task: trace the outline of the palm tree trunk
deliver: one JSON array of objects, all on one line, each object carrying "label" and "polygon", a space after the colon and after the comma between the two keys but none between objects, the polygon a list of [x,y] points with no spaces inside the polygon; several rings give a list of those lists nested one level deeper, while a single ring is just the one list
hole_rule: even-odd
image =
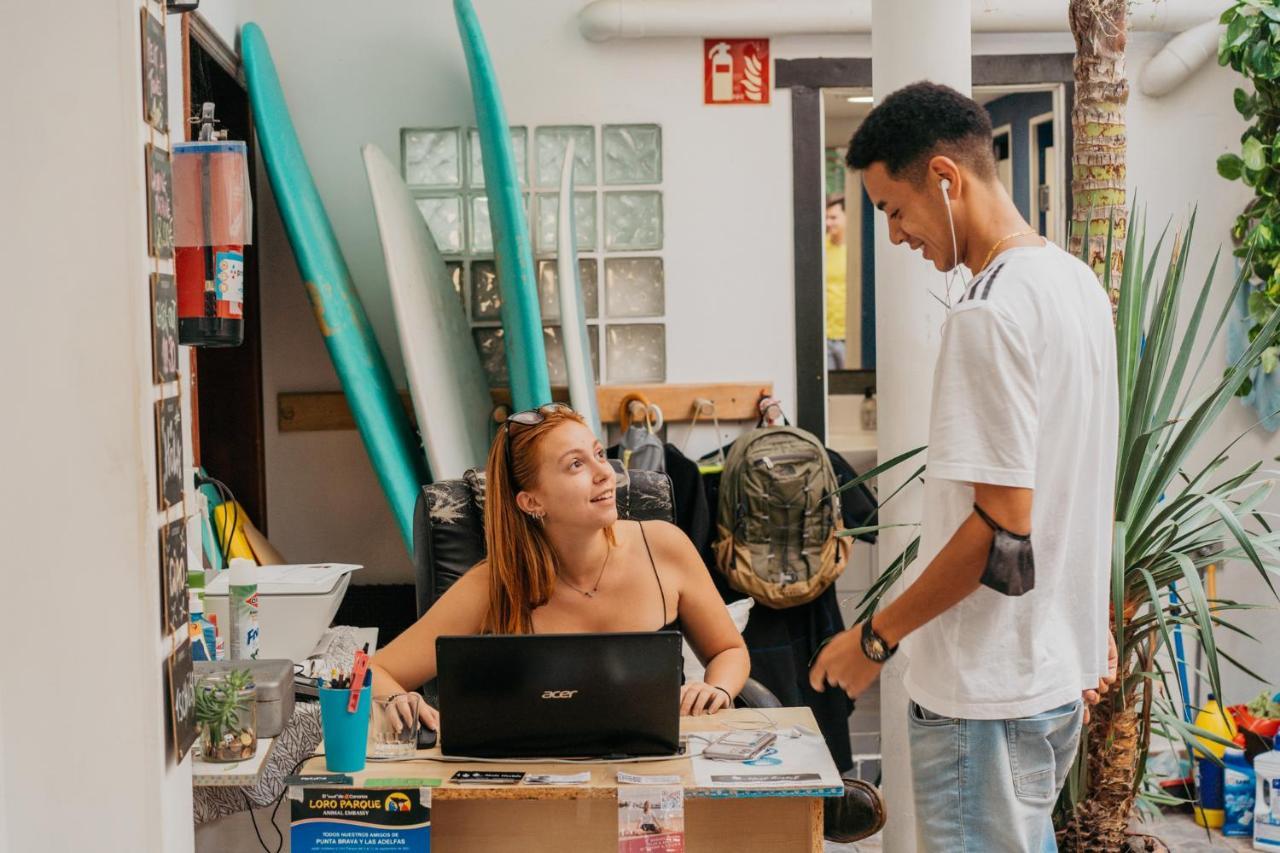
[{"label": "palm tree trunk", "polygon": [[[1085,238],[1088,242],[1088,262],[1110,290],[1114,304],[1118,294],[1112,283],[1118,281],[1123,262],[1124,239],[1128,223],[1125,182],[1126,130],[1124,113],[1129,90],[1124,76],[1127,0],[1070,0],[1069,18],[1077,49],[1074,61],[1075,95],[1072,113],[1073,146],[1072,181],[1073,207],[1070,228],[1070,252],[1081,257]],[[1105,257],[1109,223],[1115,223],[1111,258]]]},{"label": "palm tree trunk", "polygon": [[[1058,833],[1060,850],[1064,853],[1082,853],[1098,851],[1119,851],[1125,849],[1127,827],[1135,799],[1134,782],[1140,750],[1139,723],[1136,696],[1116,692],[1094,707],[1087,733],[1086,755],[1088,779],[1085,797],[1076,806],[1065,827]],[[1117,684],[1124,683],[1125,675],[1122,671]]]}]

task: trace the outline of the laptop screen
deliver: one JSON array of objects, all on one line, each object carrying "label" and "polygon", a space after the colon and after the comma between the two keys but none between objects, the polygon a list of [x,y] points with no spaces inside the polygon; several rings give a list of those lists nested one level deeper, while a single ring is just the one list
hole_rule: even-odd
[{"label": "laptop screen", "polygon": [[675,754],[678,748],[681,639],[678,631],[631,633],[440,637],[437,642],[441,750],[446,755],[484,758],[523,757],[601,757]]}]

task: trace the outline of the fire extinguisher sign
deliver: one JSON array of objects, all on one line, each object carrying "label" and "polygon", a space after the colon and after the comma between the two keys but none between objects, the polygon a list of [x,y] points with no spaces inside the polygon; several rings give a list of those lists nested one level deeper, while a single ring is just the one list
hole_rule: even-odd
[{"label": "fire extinguisher sign", "polygon": [[732,104],[766,104],[770,103],[771,71],[768,39],[714,39],[704,39],[703,53],[704,69],[704,103],[709,105]]}]

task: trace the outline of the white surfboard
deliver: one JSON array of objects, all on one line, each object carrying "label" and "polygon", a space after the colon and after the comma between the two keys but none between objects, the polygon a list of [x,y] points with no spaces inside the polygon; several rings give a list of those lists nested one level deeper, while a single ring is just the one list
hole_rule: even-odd
[{"label": "white surfboard", "polygon": [[562,334],[571,403],[574,409],[585,417],[589,426],[603,444],[606,440],[600,421],[593,366],[578,268],[576,244],[576,225],[573,190],[574,140],[570,137],[564,157],[560,188],[557,261]]},{"label": "white surfboard", "polygon": [[398,172],[377,146],[369,144],[362,149],[385,259],[399,337],[416,416],[433,480],[459,478],[467,469],[485,466],[493,406],[487,382],[465,315],[446,266],[424,220]]}]

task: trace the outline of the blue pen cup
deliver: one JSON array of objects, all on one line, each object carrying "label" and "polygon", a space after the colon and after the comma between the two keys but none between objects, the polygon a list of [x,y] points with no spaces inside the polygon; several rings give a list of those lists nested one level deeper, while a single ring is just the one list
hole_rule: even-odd
[{"label": "blue pen cup", "polygon": [[366,750],[371,706],[372,672],[367,672],[355,712],[347,711],[350,693],[348,689],[322,688],[318,690],[327,771],[349,773],[363,770],[366,763]]}]

